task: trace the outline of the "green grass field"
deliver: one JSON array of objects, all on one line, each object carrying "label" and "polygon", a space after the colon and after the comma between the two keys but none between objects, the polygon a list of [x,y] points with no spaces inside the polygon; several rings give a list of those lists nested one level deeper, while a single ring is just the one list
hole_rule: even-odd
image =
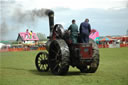
[{"label": "green grass field", "polygon": [[96,73],[87,73],[89,74],[84,73],[80,73],[80,71],[76,68],[74,68],[70,67],[68,74],[64,76],[56,76],[52,74],[49,72],[42,72],[42,73],[37,71],[35,65],[35,58],[36,54],[40,51],[36,51],[12,52],[8,52],[0,53],[0,85],[128,85],[128,48],[103,48],[105,49],[100,49],[100,64],[98,69]]}]

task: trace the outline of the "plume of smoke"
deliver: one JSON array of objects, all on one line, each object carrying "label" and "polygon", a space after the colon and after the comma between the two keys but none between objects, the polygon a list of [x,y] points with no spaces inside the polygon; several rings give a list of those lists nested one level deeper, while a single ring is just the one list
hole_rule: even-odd
[{"label": "plume of smoke", "polygon": [[1,26],[0,34],[4,36],[8,33],[8,24],[7,26],[6,22],[3,21],[0,26]]},{"label": "plume of smoke", "polygon": [[126,7],[127,9],[128,7],[128,0],[125,0],[124,3]]},{"label": "plume of smoke", "polygon": [[48,16],[47,15],[47,13],[46,12],[51,10],[47,9],[42,9],[44,8],[40,9],[26,10],[24,10],[20,8],[16,8],[14,12],[13,11],[13,16],[14,20],[15,20],[19,23],[33,22],[35,22],[38,16],[40,18]]},{"label": "plume of smoke", "polygon": [[[27,10],[23,9],[22,5],[21,4],[17,4],[14,0],[9,0],[11,1],[0,1],[0,15],[1,13],[0,21],[1,19],[0,24],[0,35],[1,37],[0,41],[1,39],[4,40],[6,38],[10,38],[10,36],[8,36],[8,33],[12,33],[12,29],[13,30],[18,33],[20,28],[23,28],[25,24],[26,24],[30,23],[28,24],[32,26],[35,25],[38,21],[37,22],[38,18],[47,17],[47,11],[51,11],[48,9],[39,9]],[[10,25],[10,22],[14,24]]]}]

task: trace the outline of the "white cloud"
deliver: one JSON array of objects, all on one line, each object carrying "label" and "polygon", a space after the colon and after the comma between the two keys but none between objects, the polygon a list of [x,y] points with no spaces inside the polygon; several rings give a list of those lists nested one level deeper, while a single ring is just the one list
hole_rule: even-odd
[{"label": "white cloud", "polygon": [[51,8],[49,9],[60,7],[73,9],[77,9],[90,8],[101,8],[105,9],[114,8],[124,8],[126,5],[126,0],[15,0],[17,1],[21,3],[22,3],[23,6],[27,9],[38,8],[36,9],[41,8]]}]

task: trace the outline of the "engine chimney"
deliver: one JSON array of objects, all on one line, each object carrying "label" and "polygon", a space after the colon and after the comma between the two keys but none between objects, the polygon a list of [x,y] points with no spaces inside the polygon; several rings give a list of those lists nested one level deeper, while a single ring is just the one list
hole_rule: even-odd
[{"label": "engine chimney", "polygon": [[47,14],[48,14],[49,19],[49,23],[50,31],[51,32],[54,26],[54,12],[52,10],[48,10]]}]

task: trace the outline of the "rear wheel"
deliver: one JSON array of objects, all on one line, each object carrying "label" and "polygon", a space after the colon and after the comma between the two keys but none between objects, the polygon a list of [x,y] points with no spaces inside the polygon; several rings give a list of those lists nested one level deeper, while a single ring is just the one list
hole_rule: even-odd
[{"label": "rear wheel", "polygon": [[43,72],[47,72],[49,70],[48,59],[48,54],[45,52],[39,52],[36,57],[35,62],[36,67],[38,71]]},{"label": "rear wheel", "polygon": [[78,67],[79,68],[81,72],[86,73],[92,73],[96,72],[97,69],[99,65],[99,49],[97,45],[94,40],[90,39],[89,42],[91,45],[92,43],[93,51],[93,56],[92,54],[93,59],[91,63],[91,64]]},{"label": "rear wheel", "polygon": [[93,55],[93,60],[88,69],[89,74],[90,73],[92,73],[96,72],[97,69],[99,65],[99,49],[95,41],[91,39],[90,38],[89,43],[91,43],[93,48],[93,53],[92,57]]},{"label": "rear wheel", "polygon": [[51,43],[49,50],[49,65],[52,73],[56,75],[64,75],[68,72],[69,66],[69,49],[67,45],[64,40],[60,39],[56,40],[53,40]]}]

